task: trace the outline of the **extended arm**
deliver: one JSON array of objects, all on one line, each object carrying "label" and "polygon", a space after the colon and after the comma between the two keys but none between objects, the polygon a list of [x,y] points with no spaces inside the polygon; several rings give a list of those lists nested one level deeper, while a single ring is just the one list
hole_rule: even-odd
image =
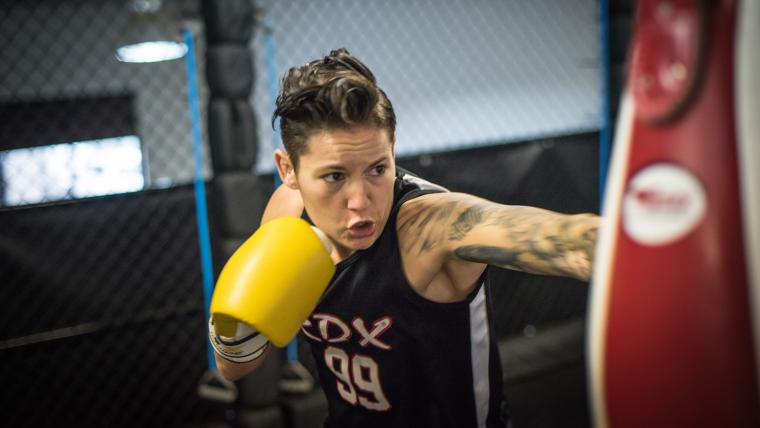
[{"label": "extended arm", "polygon": [[451,257],[471,262],[482,263],[531,273],[572,277],[584,281],[590,281],[599,221],[599,216],[588,214],[566,215],[534,207],[501,205],[466,194],[448,193],[430,195],[419,199],[421,204],[415,215],[404,219],[399,225],[400,231],[406,228],[418,228],[419,238],[414,244],[416,248],[410,249],[420,254],[427,251],[441,251]]}]

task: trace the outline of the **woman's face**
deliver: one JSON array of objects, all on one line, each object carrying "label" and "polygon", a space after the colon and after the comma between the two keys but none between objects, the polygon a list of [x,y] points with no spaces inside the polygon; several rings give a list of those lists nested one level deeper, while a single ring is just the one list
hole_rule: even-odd
[{"label": "woman's face", "polygon": [[[388,220],[392,205],[395,176],[395,163],[393,155],[393,141],[386,130],[369,126],[320,131],[310,136],[307,141],[307,150],[299,156],[298,171],[278,164],[283,182],[291,187],[299,189],[307,212],[314,225],[326,233],[335,246],[339,259],[344,259],[357,250],[369,248],[381,234]],[[286,164],[291,161],[286,157]]]}]

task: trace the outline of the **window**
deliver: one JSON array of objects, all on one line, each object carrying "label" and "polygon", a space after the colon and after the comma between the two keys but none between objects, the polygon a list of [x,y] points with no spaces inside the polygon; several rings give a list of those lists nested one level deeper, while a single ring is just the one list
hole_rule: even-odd
[{"label": "window", "polygon": [[139,138],[134,135],[124,136],[30,148],[17,149],[0,152],[0,168],[4,190],[2,205],[15,206],[143,190],[144,178],[142,166],[142,155]]}]

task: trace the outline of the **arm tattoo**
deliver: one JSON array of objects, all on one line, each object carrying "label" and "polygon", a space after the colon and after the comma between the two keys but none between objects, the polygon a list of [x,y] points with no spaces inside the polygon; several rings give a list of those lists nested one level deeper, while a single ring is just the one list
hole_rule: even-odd
[{"label": "arm tattoo", "polygon": [[[537,208],[518,206],[506,206],[493,203],[467,195],[451,195],[450,199],[434,204],[424,205],[418,210],[413,210],[406,216],[398,218],[398,232],[415,238],[405,240],[401,249],[403,253],[421,255],[447,242],[455,243],[454,254],[463,260],[540,274],[568,276],[583,280],[590,279],[598,228],[598,217],[594,215],[564,215]],[[475,233],[490,244],[474,245],[463,242],[471,233]]]},{"label": "arm tattoo", "polygon": [[459,204],[457,201],[450,201],[442,204],[428,206],[412,214],[405,218],[399,218],[397,227],[399,235],[413,229],[417,229],[413,235],[418,237],[418,239],[407,242],[402,249],[403,252],[408,253],[419,244],[417,255],[421,255],[425,252],[429,251],[445,240],[444,229],[440,227],[441,223],[450,217],[452,213]]},{"label": "arm tattoo", "polygon": [[[476,245],[464,245],[455,249],[455,254],[464,260],[489,264],[505,268],[540,274],[567,276],[583,280],[590,280],[598,227],[597,217],[592,215],[564,215],[527,207],[505,207],[494,204],[483,217],[480,223],[499,235],[503,244],[498,246]],[[459,230],[463,227],[451,225],[451,231]],[[470,225],[471,230],[477,225]]]},{"label": "arm tattoo", "polygon": [[464,260],[479,263],[487,260],[494,264],[502,266],[509,266],[514,265],[517,260],[517,254],[509,251],[503,248],[490,246],[467,245],[460,247],[455,250],[456,255],[457,255]]},{"label": "arm tattoo", "polygon": [[486,209],[486,203],[479,203],[468,207],[463,210],[452,224],[449,233],[449,240],[456,241],[463,239],[474,226],[482,222],[484,213]]}]

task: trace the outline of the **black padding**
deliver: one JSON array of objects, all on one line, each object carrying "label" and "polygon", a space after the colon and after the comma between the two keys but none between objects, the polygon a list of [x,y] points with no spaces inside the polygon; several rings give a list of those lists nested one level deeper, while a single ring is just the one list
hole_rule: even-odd
[{"label": "black padding", "polygon": [[286,419],[290,428],[322,428],[328,412],[327,400],[320,387],[308,394],[296,396],[287,396],[283,398],[282,403]]},{"label": "black padding", "polygon": [[620,103],[621,101],[621,95],[625,86],[626,74],[626,67],[622,64],[614,64],[610,70],[611,85],[610,98],[611,105],[610,105],[612,121],[616,121]]},{"label": "black padding", "polygon": [[538,326],[535,336],[529,337],[517,337],[499,343],[499,351],[502,357],[502,367],[504,379],[504,392],[510,407],[510,417],[514,426],[537,427],[590,427],[590,418],[588,410],[584,339],[585,335],[585,323],[582,317],[548,328]]},{"label": "black padding", "polygon": [[621,14],[632,15],[634,8],[633,0],[611,0],[609,4],[609,10],[611,15],[616,15]]},{"label": "black padding", "polygon": [[221,271],[234,252],[243,244],[248,237],[227,237],[214,235],[212,240],[213,244],[214,277],[217,279]]},{"label": "black padding", "polygon": [[281,369],[283,358],[283,349],[272,347],[271,351],[262,365],[255,371],[236,382],[239,391],[238,400],[238,406],[242,409],[257,409],[275,405],[278,403],[279,389],[279,383],[281,376]]},{"label": "black padding", "polygon": [[504,380],[505,384],[512,384],[527,379],[537,378],[545,375],[554,369],[584,361],[584,349],[585,323],[583,318],[577,318],[551,326],[539,326],[531,336],[515,336],[499,343],[499,349],[502,359]]},{"label": "black padding", "polygon": [[235,426],[239,428],[284,428],[286,427],[281,409],[277,406],[273,406],[254,410],[244,410],[237,413],[237,420]]},{"label": "black padding", "polygon": [[254,73],[253,69],[251,52],[247,46],[227,43],[209,46],[206,55],[206,67],[207,81],[212,98],[232,98],[247,99],[251,92]]},{"label": "black padding", "polygon": [[269,197],[273,190],[271,180],[264,180],[250,173],[244,172],[229,172],[216,175],[212,183],[211,197],[212,201],[212,213],[216,228],[223,237],[246,237],[253,233],[259,226],[260,220]]},{"label": "black padding", "polygon": [[133,95],[106,96],[26,101],[3,101],[0,106],[0,150],[45,146],[53,144],[90,140],[136,134],[135,100]]},{"label": "black padding", "polygon": [[611,61],[613,64],[626,62],[628,49],[633,32],[633,23],[630,16],[622,15],[611,19],[610,49]]},{"label": "black padding", "polygon": [[253,2],[250,0],[203,0],[202,5],[207,39],[209,43],[232,42],[242,44],[246,44],[250,38],[255,24]]},{"label": "black padding", "polygon": [[[187,185],[164,189],[107,196],[13,210],[0,210],[0,267],[6,286],[0,287],[0,310],[1,340],[59,330],[86,323],[94,328],[102,324],[110,329],[135,323],[139,325],[154,319],[172,319],[197,309],[200,319],[204,301],[197,296],[201,286],[201,277],[193,185]],[[49,302],[55,302],[66,295],[66,310],[42,314],[38,313]],[[51,359],[45,362],[54,371],[63,367]],[[200,354],[186,354],[205,359],[205,348],[199,346]],[[156,293],[169,298],[172,304],[153,297]],[[166,369],[166,377],[174,382],[174,371]],[[46,231],[36,235],[30,240],[30,231]],[[144,361],[152,361],[152,354],[143,356]],[[151,261],[149,265],[139,262],[147,258]],[[99,385],[93,378],[87,384]],[[63,376],[69,373],[60,371],[55,374]],[[124,343],[135,343],[138,337]],[[41,366],[40,373],[48,374]],[[121,245],[126,239],[130,245]],[[95,292],[100,300],[94,301]],[[134,392],[125,386],[125,391]]]},{"label": "black padding", "polygon": [[201,422],[195,422],[188,424],[190,425],[185,425],[185,428],[236,428],[231,425],[223,421],[219,420],[211,420],[213,421]]},{"label": "black padding", "polygon": [[613,84],[619,87],[618,92],[624,87],[625,82],[627,75],[627,70],[624,64],[614,64],[610,69],[610,74],[611,80]]},{"label": "black padding", "polygon": [[232,255],[245,241],[249,237],[241,238],[229,238],[225,237],[220,239],[220,248],[222,256],[224,261],[228,260]]},{"label": "black padding", "polygon": [[256,163],[257,145],[257,138],[255,116],[250,104],[244,99],[213,99],[209,102],[208,111],[208,128],[213,168],[217,173],[231,171],[250,171]]}]

